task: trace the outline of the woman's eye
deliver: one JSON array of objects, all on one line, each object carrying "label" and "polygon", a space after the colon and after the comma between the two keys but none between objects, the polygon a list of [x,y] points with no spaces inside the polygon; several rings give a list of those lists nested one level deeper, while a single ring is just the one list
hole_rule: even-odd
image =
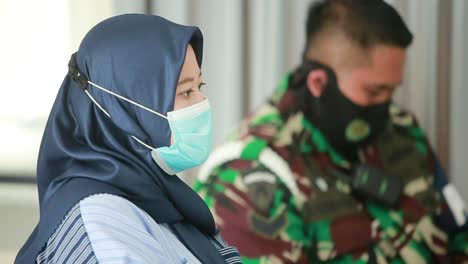
[{"label": "woman's eye", "polygon": [[182,94],[186,97],[189,97],[190,95],[193,91],[192,89],[191,89],[187,91]]}]

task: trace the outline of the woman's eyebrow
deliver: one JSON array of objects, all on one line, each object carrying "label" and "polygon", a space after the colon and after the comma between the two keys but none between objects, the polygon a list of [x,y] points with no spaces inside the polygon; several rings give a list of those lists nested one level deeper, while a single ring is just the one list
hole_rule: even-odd
[{"label": "woman's eyebrow", "polygon": [[[185,83],[194,81],[194,78],[192,77],[189,77],[185,78],[183,80],[179,81],[177,85],[180,85]],[[200,70],[199,77],[203,74],[202,73]]]}]

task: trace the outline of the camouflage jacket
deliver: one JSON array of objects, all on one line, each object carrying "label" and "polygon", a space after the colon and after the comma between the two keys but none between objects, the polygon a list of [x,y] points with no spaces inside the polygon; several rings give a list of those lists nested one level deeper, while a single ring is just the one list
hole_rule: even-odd
[{"label": "camouflage jacket", "polygon": [[194,187],[209,206],[226,241],[238,248],[245,263],[453,263],[468,259],[468,233],[455,232],[449,227],[453,217],[443,195],[442,186],[447,186],[447,180],[434,157],[424,134],[411,115],[395,106],[391,106],[391,121],[385,133],[372,145],[358,151],[360,162],[369,164],[397,177],[402,177],[404,184],[403,195],[397,207],[392,209],[355,197],[347,183],[333,178],[327,172],[327,168],[348,169],[351,165],[328,144],[321,132],[303,116],[288,85],[291,75],[287,75],[274,93],[273,98],[248,117],[226,143],[214,151],[201,170]]}]

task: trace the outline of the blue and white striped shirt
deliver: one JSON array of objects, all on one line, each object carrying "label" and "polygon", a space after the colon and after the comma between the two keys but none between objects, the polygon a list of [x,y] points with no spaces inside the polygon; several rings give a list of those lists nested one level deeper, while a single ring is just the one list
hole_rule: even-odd
[{"label": "blue and white striped shirt", "polygon": [[[49,239],[45,248],[37,257],[37,264],[68,263],[87,263],[91,264],[98,263],[145,263],[201,263],[198,259],[183,245],[167,225],[157,223],[145,212],[129,201],[121,197],[108,194],[98,194],[86,198],[75,205],[67,214],[65,218]],[[241,263],[241,259],[236,248],[227,245],[219,235],[211,239],[214,245],[229,264],[234,263]]]}]

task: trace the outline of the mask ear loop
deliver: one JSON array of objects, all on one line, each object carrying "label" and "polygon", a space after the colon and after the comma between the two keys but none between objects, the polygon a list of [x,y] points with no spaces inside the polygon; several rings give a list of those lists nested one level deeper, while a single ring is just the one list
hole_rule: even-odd
[{"label": "mask ear loop", "polygon": [[[76,60],[76,52],[72,54],[68,64],[68,74],[74,81],[78,83],[93,103],[105,114],[110,118],[110,114],[92,97],[87,88],[88,84],[114,96],[118,98],[141,108],[161,117],[168,120],[168,117],[149,108],[133,101],[127,98],[113,92],[107,89],[88,80],[88,79],[85,75],[81,73],[78,67]],[[130,136],[144,146],[151,150],[157,149],[145,143],[141,140],[134,136]]]},{"label": "mask ear loop", "polygon": [[156,149],[156,148],[153,147],[145,143],[141,140],[135,136],[132,135],[131,137],[138,142],[144,146],[152,151]]},{"label": "mask ear loop", "polygon": [[110,118],[110,114],[106,111],[103,108],[89,93],[87,89],[87,85],[89,84],[93,86],[120,99],[139,107],[161,117],[168,120],[168,117],[145,106],[135,102],[129,99],[107,89],[103,87],[88,80],[86,76],[80,72],[76,60],[76,51],[71,57],[68,65],[69,69],[68,73],[74,81],[78,82],[85,92],[96,105]]},{"label": "mask ear loop", "polygon": [[72,79],[73,80],[79,84],[90,99],[104,114],[110,118],[110,114],[93,98],[87,89],[88,80],[87,77],[80,72],[76,61],[76,53],[77,52],[73,53],[69,61],[68,66],[68,74]]}]

